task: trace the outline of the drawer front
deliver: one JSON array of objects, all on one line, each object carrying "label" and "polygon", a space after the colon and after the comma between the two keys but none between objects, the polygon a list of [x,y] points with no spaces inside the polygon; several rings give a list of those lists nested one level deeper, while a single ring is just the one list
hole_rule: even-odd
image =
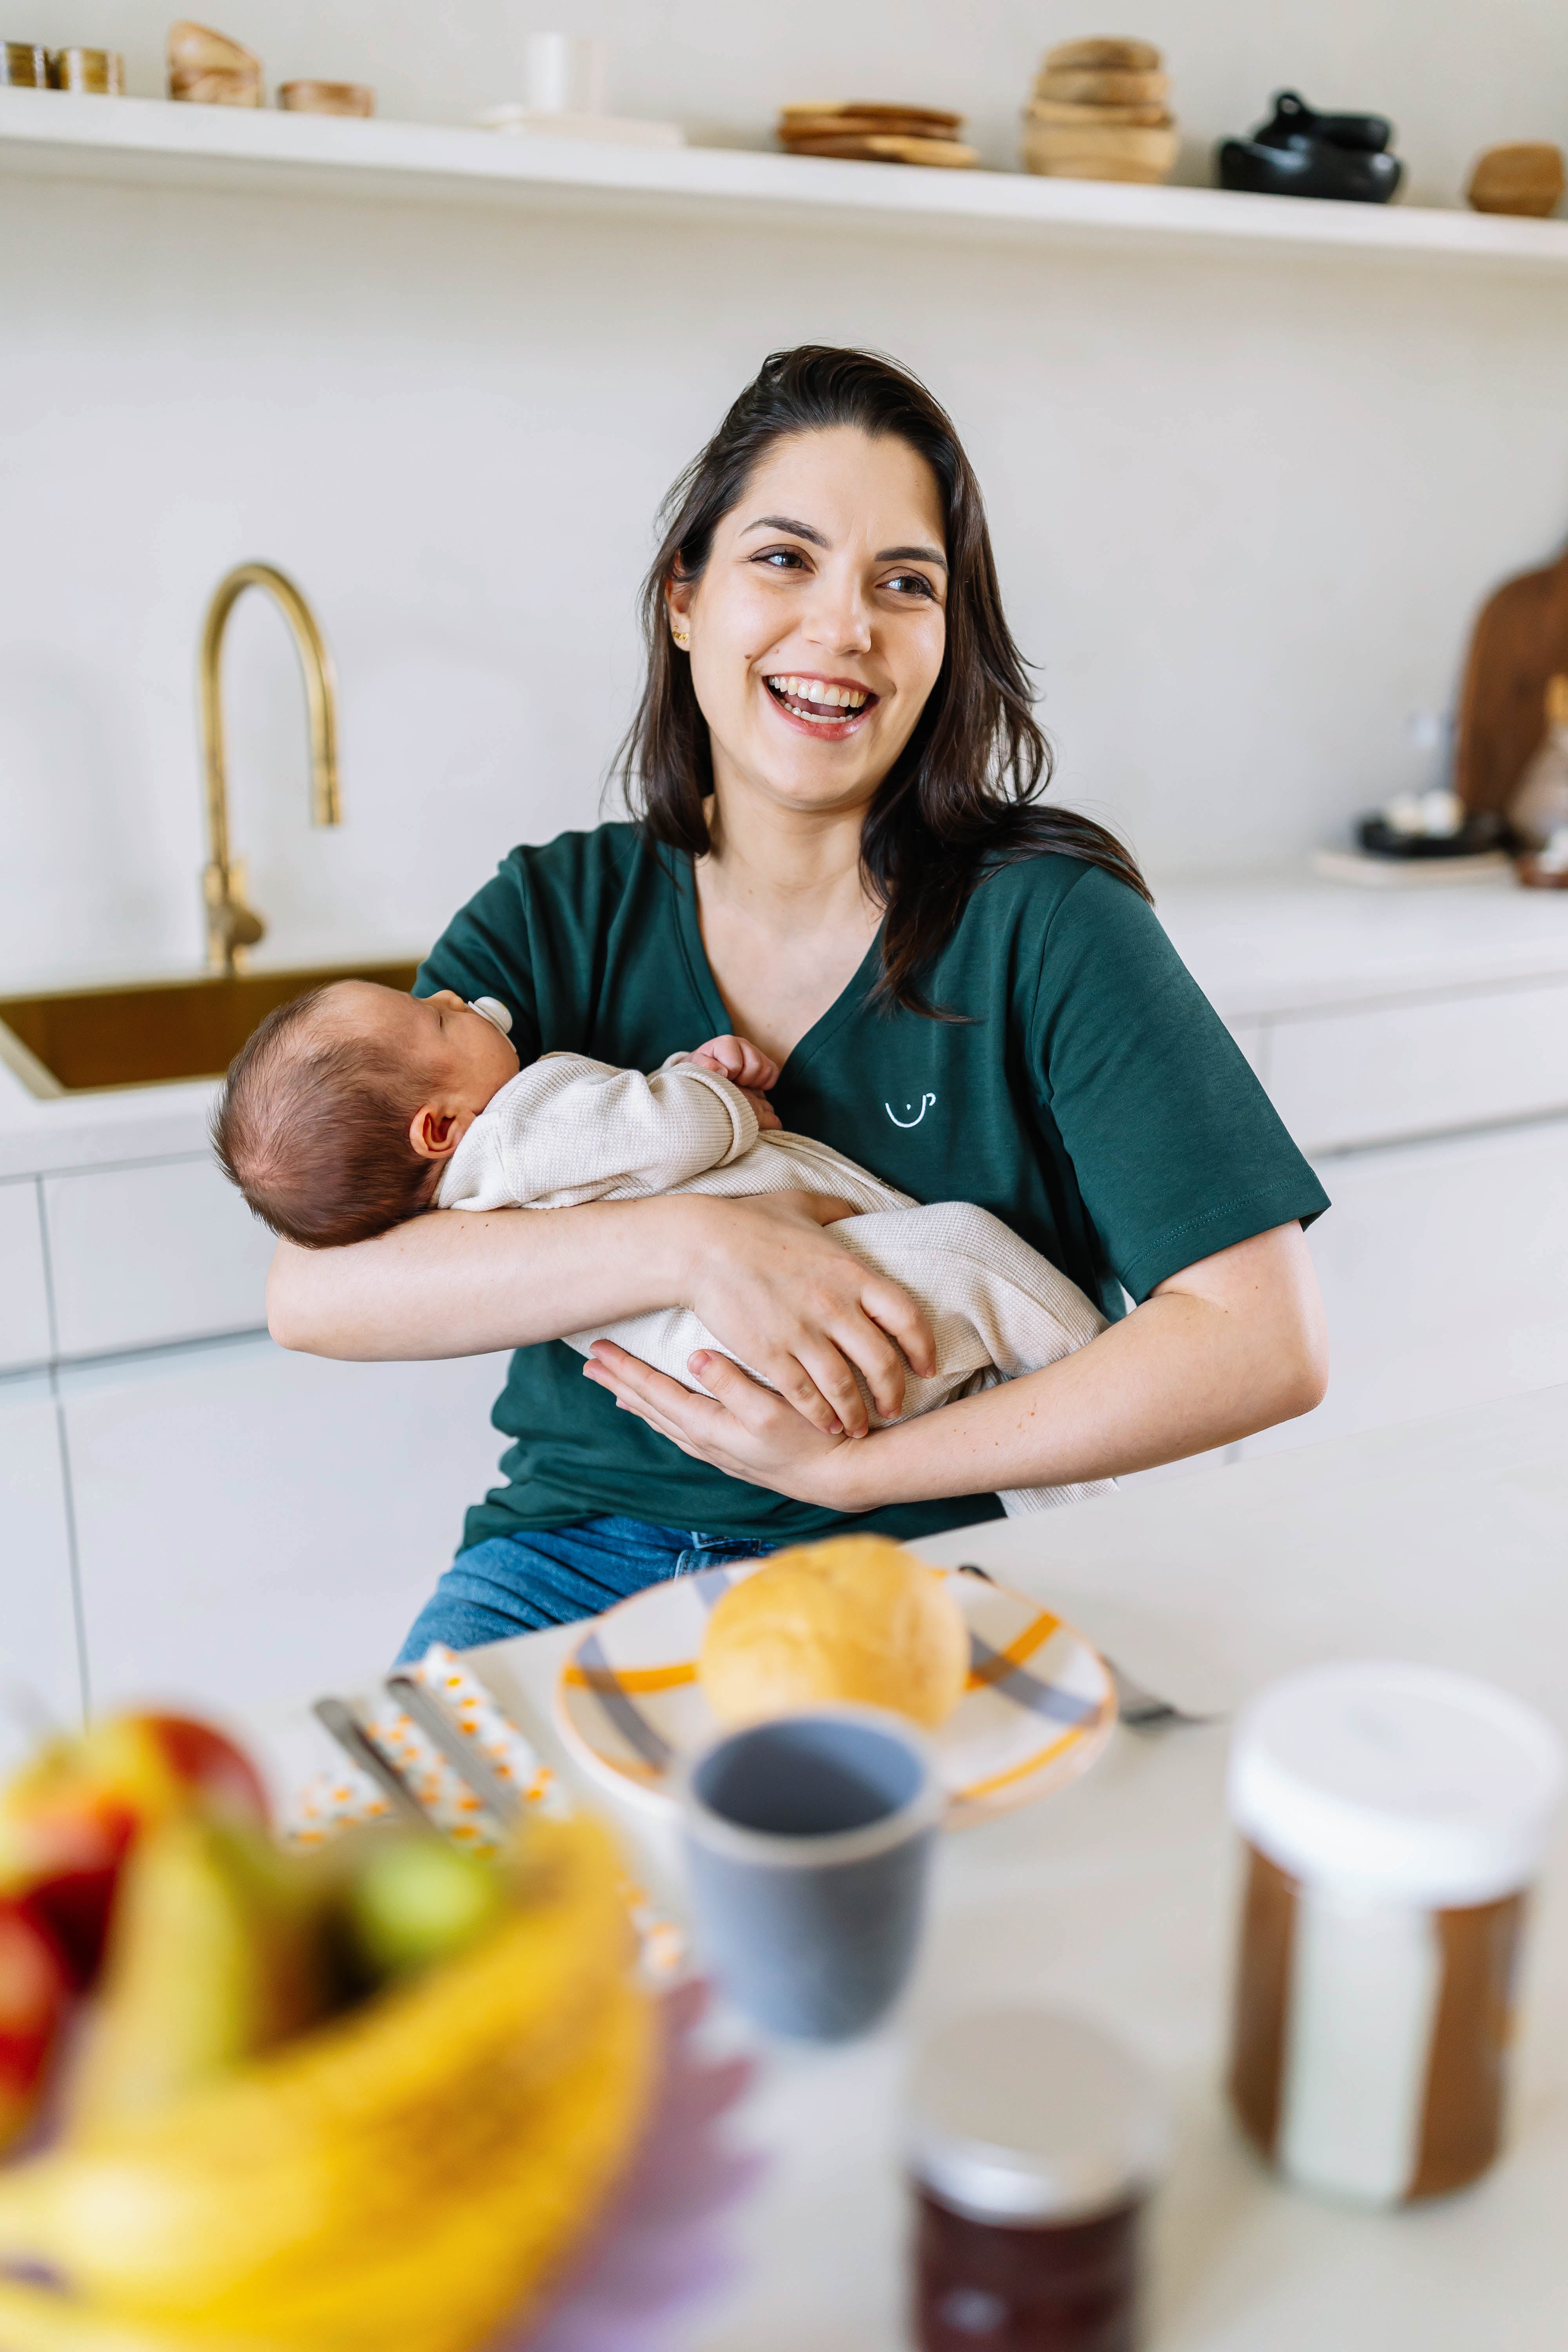
[{"label": "drawer front", "polygon": [[37,1181],[29,1179],[0,1183],[0,1372],[46,1363],[51,1352],[47,1287]]},{"label": "drawer front", "polygon": [[1307,1152],[1324,1151],[1568,1110],[1568,985],[1554,984],[1276,1022],[1270,1028],[1267,1068],[1268,1090],[1296,1140]]},{"label": "drawer front", "polygon": [[261,1327],[265,1324],[265,1278],[274,1243],[210,1160],[204,1156],[146,1166],[97,1171],[45,1179],[44,1192],[59,1355],[67,1358],[114,1352]]}]

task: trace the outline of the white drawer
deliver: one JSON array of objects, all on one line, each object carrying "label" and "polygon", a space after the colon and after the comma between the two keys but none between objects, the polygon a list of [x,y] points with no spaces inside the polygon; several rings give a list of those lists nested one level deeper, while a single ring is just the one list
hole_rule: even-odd
[{"label": "white drawer", "polygon": [[1279,1021],[1270,1025],[1266,1077],[1270,1094],[1300,1147],[1312,1153],[1568,1110],[1568,984],[1553,983]]},{"label": "white drawer", "polygon": [[0,1372],[47,1362],[51,1353],[47,1288],[37,1182],[29,1179],[0,1183]]},{"label": "white drawer", "polygon": [[65,1174],[45,1179],[44,1191],[59,1353],[64,1358],[106,1353],[260,1327],[265,1324],[265,1279],[274,1244],[212,1161],[204,1156],[157,1164]]}]

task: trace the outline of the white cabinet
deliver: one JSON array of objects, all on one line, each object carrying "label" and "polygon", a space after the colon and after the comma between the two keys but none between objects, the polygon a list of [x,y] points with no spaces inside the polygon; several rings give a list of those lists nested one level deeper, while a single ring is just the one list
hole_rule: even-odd
[{"label": "white cabinet", "polygon": [[1559,982],[1280,1019],[1268,1026],[1261,1073],[1276,1105],[1301,1148],[1312,1154],[1568,1111],[1568,984]]},{"label": "white cabinet", "polygon": [[48,1296],[37,1184],[33,1179],[0,1182],[0,1372],[47,1361],[51,1354]]},{"label": "white cabinet", "polygon": [[210,1158],[205,1156],[52,1176],[43,1181],[59,1353],[65,1359],[126,1351],[220,1333],[258,1329],[265,1326],[265,1283],[275,1244]]},{"label": "white cabinet", "polygon": [[81,1693],[64,1469],[56,1406],[47,1374],[0,1380],[0,1775],[20,1760],[41,1723],[69,1727],[80,1720]]},{"label": "white cabinet", "polygon": [[421,1364],[351,1365],[289,1354],[258,1337],[58,1374],[68,1439],[93,1705],[156,1698],[217,1709],[271,1705],[363,1680],[368,1661],[390,1659],[459,1542],[463,1509],[493,1484],[501,1443],[488,1420],[505,1372],[503,1356]]},{"label": "white cabinet", "polygon": [[1245,1442],[1245,1456],[1482,1403],[1568,1379],[1568,1120],[1555,1120],[1481,1136],[1459,1138],[1319,1161],[1318,1171],[1334,1204],[1308,1235],[1327,1307],[1331,1354],[1330,1392],[1313,1413]]}]

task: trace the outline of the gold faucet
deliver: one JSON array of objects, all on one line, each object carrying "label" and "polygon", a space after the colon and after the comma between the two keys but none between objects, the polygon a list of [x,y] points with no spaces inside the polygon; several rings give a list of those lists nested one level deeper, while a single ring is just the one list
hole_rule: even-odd
[{"label": "gold faucet", "polygon": [[206,805],[208,859],[204,875],[208,966],[229,976],[243,969],[249,950],[265,936],[265,920],[247,903],[245,862],[230,855],[220,670],[223,642],[229,614],[244,591],[253,586],[266,589],[277,602],[295,637],[306,688],[311,751],[311,817],[317,825],[337,825],[341,821],[336,743],[336,684],[331,656],[311,610],[294,583],[271,565],[250,562],[235,567],[219,583],[209,605],[202,635],[199,663],[200,715]]}]

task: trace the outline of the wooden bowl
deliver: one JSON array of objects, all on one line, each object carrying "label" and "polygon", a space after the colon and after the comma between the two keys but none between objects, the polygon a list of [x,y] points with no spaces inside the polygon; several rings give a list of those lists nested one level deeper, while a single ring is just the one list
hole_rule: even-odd
[{"label": "wooden bowl", "polygon": [[370,119],[375,112],[375,92],[366,86],[314,79],[298,79],[281,85],[278,94],[279,105],[284,110]]},{"label": "wooden bowl", "polygon": [[1166,127],[1173,120],[1163,100],[1136,103],[1100,104],[1036,98],[1025,108],[1026,121],[1069,127]]},{"label": "wooden bowl", "polygon": [[1091,37],[1060,43],[1046,54],[1042,70],[1132,71],[1158,71],[1163,63],[1161,50],[1152,44],[1140,39],[1110,37]]},{"label": "wooden bowl", "polygon": [[180,102],[258,107],[264,103],[263,70],[260,59],[237,41],[211,28],[188,20],[180,20],[171,26],[165,44],[170,98]]},{"label": "wooden bowl", "polygon": [[1163,183],[1173,167],[1179,152],[1179,133],[1173,122],[1163,127],[1065,125],[1030,121],[1026,129],[1022,155],[1026,171],[1040,175],[1144,184]]},{"label": "wooden bowl", "polygon": [[1563,154],[1555,145],[1544,142],[1523,142],[1500,146],[1484,152],[1474,165],[1467,190],[1467,200],[1471,208],[1483,213],[1544,217],[1554,212],[1568,184]]},{"label": "wooden bowl", "polygon": [[1093,69],[1059,68],[1047,65],[1036,79],[1035,96],[1043,99],[1090,104],[1143,104],[1166,101],[1170,93],[1170,76],[1159,70]]}]

